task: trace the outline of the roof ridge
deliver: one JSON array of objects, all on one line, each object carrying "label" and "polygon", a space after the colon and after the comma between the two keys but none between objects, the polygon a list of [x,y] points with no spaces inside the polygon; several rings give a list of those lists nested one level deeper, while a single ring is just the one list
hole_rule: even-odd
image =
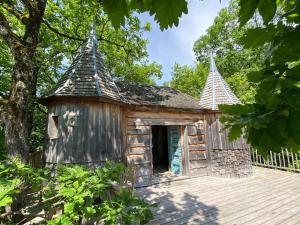
[{"label": "roof ridge", "polygon": [[102,91],[101,91],[99,82],[96,61],[96,50],[98,47],[98,42],[96,32],[96,28],[95,21],[93,21],[93,22],[90,33],[89,38],[87,43],[87,45],[90,41],[92,45],[92,49],[93,57],[92,55],[93,62],[94,76],[95,84],[97,92],[99,96],[103,95]]}]

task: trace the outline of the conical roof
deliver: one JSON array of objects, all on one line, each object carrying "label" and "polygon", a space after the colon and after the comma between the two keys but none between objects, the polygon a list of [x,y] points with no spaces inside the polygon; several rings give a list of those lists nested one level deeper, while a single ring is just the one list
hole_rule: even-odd
[{"label": "conical roof", "polygon": [[212,54],[211,52],[210,61],[210,72],[208,76],[202,93],[200,99],[200,106],[206,109],[217,110],[218,110],[218,105],[223,104],[227,104],[231,105],[234,104],[238,104],[242,103],[240,101],[235,95],[221,75],[218,70],[215,64],[215,62]]},{"label": "conical roof", "polygon": [[108,98],[113,100],[122,101],[122,97],[119,92],[118,88],[114,82],[110,74],[106,68],[103,60],[101,55],[98,50],[98,42],[96,34],[95,24],[93,24],[88,39],[84,44],[72,63],[54,89],[53,89],[48,97],[53,96],[96,96]]}]

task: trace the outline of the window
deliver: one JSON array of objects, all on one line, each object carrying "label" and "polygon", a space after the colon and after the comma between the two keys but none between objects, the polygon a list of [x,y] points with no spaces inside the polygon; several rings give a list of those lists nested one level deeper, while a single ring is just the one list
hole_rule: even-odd
[{"label": "window", "polygon": [[58,129],[59,123],[58,125],[59,119],[57,115],[52,115],[52,117],[51,115],[49,119],[48,130],[48,134],[50,139],[57,139],[58,137]]}]

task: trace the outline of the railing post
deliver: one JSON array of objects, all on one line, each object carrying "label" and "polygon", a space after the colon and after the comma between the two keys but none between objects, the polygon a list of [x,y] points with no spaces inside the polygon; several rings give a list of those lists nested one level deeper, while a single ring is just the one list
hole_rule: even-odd
[{"label": "railing post", "polygon": [[292,166],[294,166],[294,156],[293,152],[290,153],[292,157]]},{"label": "railing post", "polygon": [[296,164],[294,165],[296,165],[295,168],[298,169],[299,169],[298,155],[298,152],[295,153]]},{"label": "railing post", "polygon": [[274,153],[274,157],[275,167],[279,166],[277,164],[277,162],[276,153],[274,151],[273,155]]},{"label": "railing post", "polygon": [[257,149],[255,150],[256,154],[256,163],[258,163],[258,158]]},{"label": "railing post", "polygon": [[282,148],[282,158],[283,162],[283,166],[284,168],[286,164],[285,161],[284,152]]},{"label": "railing post", "polygon": [[273,156],[272,151],[269,151],[269,153],[271,160],[271,164],[273,167]]},{"label": "railing post", "polygon": [[287,156],[287,160],[288,166],[287,166],[289,169],[290,165],[290,158],[289,153],[287,149],[285,149],[286,151]]}]

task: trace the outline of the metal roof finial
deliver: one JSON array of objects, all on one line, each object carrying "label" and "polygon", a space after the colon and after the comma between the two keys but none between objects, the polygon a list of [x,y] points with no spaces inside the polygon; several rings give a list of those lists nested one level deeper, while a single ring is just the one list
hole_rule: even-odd
[{"label": "metal roof finial", "polygon": [[92,46],[92,48],[96,48],[97,50],[98,45],[98,41],[96,31],[96,23],[95,18],[92,23],[88,39],[88,44]]},{"label": "metal roof finial", "polygon": [[210,54],[210,72],[218,73],[218,70],[215,63],[213,56],[213,51],[211,51]]}]

